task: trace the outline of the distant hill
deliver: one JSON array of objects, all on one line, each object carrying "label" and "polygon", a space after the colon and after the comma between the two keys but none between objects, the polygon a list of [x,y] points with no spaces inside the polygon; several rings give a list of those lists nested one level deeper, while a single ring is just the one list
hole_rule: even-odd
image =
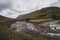
[{"label": "distant hill", "polygon": [[13,20],[10,18],[4,17],[0,15],[0,22],[4,22],[9,20]]},{"label": "distant hill", "polygon": [[[47,7],[45,8],[40,9],[42,10],[38,10],[28,14],[21,16],[18,17],[18,19],[29,20],[40,20],[40,19],[48,21],[46,19],[53,20],[60,19],[60,8],[56,7]],[[51,19],[49,19],[49,18],[50,18]]]}]

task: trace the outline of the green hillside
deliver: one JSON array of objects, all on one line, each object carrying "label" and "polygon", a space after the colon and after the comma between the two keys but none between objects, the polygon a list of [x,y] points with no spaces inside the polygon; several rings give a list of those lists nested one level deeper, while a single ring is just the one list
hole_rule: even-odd
[{"label": "green hillside", "polygon": [[[19,16],[18,19],[21,19],[26,21],[27,20],[32,21],[30,22],[38,22],[36,21],[40,22],[41,22],[41,20],[44,20],[42,22],[47,21],[56,20],[60,19],[60,8],[56,7],[46,7],[48,8],[44,8],[40,10],[38,10],[29,14],[23,15],[24,16]],[[34,20],[35,21],[33,21],[33,20]],[[40,21],[39,21],[39,20],[40,20]]]}]

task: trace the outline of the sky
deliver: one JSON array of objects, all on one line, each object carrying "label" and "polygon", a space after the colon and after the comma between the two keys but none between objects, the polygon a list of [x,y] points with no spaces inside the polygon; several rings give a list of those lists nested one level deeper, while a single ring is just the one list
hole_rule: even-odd
[{"label": "sky", "polygon": [[60,0],[0,0],[0,15],[10,18],[16,18],[21,15],[30,13],[34,11],[39,10],[45,7],[55,6],[56,7],[60,7]]}]

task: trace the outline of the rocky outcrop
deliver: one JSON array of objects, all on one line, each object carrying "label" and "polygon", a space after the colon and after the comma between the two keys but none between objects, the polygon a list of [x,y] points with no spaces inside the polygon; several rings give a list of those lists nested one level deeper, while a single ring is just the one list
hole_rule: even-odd
[{"label": "rocky outcrop", "polygon": [[10,28],[10,29],[14,29],[18,32],[30,30],[34,30],[37,31],[37,29],[34,24],[30,23],[17,21],[18,22],[13,23]]},{"label": "rocky outcrop", "polygon": [[[49,25],[51,23],[52,23],[56,24],[54,23],[58,22],[58,20],[56,21],[53,21],[44,23],[40,24],[36,24],[24,22],[18,21],[12,24],[10,28],[11,29],[15,30],[17,32],[22,32],[34,35],[38,35],[39,36],[43,35],[48,36],[48,35],[51,36],[59,36],[60,38],[60,28],[58,31],[57,29],[53,30],[54,29],[48,28],[51,26],[45,26],[46,23],[46,25]],[[44,24],[43,26],[42,24],[43,24]],[[52,25],[51,27],[53,27]]]}]

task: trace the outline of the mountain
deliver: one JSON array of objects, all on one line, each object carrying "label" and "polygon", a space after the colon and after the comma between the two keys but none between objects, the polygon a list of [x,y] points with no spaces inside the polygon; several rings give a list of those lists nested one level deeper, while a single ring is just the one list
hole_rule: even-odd
[{"label": "mountain", "polygon": [[[23,20],[32,20],[36,22],[38,20],[39,23],[39,20],[41,21],[42,19],[43,21],[57,20],[57,19],[60,19],[60,8],[57,7],[46,7],[46,8],[42,8],[41,10],[38,10],[28,14],[30,14],[22,15],[22,16],[20,16],[17,19],[23,19]],[[36,20],[36,21],[35,20]]]}]

